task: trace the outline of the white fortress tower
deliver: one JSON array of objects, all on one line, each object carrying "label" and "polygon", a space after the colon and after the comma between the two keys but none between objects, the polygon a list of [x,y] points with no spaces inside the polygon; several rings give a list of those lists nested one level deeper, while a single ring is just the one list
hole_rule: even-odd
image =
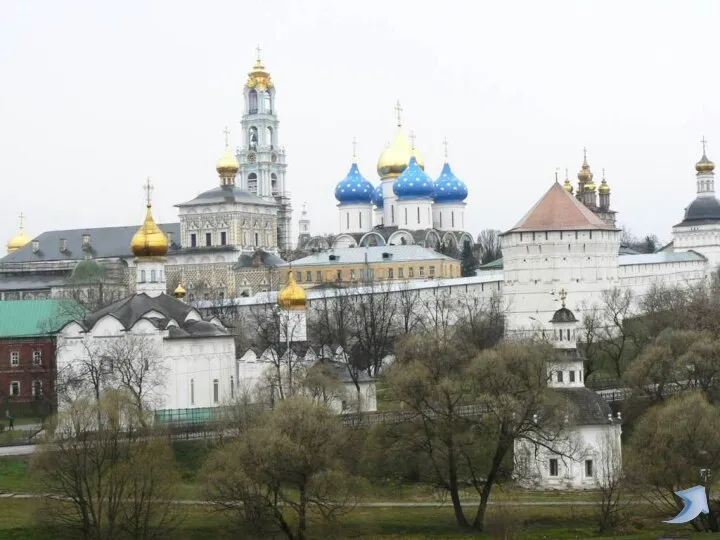
[{"label": "white fortress tower", "polygon": [[501,235],[504,271],[503,291],[508,311],[508,327],[510,331],[526,331],[545,326],[557,308],[558,293],[562,288],[570,293],[577,308],[585,301],[596,300],[602,292],[620,284],[618,275],[620,231],[604,221],[569,193],[556,181],[546,193],[514,227]]},{"label": "white fortress tower", "polygon": [[292,211],[290,194],[286,189],[286,161],[285,150],[279,144],[279,123],[276,106],[276,91],[273,81],[263,65],[259,48],[257,58],[244,87],[244,112],[241,122],[243,133],[243,145],[236,154],[240,167],[240,187],[268,201],[275,201],[278,205],[277,246],[282,251],[292,248]]}]

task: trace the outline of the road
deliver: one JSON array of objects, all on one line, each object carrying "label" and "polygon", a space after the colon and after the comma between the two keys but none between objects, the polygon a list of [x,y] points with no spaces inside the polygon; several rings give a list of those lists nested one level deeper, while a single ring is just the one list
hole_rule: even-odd
[{"label": "road", "polygon": [[34,453],[37,445],[31,444],[26,445],[8,446],[0,446],[0,456],[17,456],[30,455]]}]

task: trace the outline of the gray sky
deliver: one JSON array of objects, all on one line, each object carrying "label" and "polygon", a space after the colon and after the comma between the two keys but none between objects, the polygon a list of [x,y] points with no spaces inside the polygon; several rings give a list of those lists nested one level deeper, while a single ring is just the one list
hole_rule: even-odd
[{"label": "gray sky", "polygon": [[551,185],[556,167],[569,168],[574,184],[585,145],[598,183],[604,166],[619,220],[638,234],[653,232],[665,240],[695,195],[694,164],[701,156],[700,139],[706,135],[710,159],[720,162],[720,77],[716,62],[720,1],[533,1],[502,2],[365,0],[361,2],[333,1],[126,1],[122,2],[9,0],[0,3],[0,106],[0,229],[3,245],[16,232],[18,212],[26,214],[26,229],[32,236],[49,229],[142,223],[144,178],[150,176],[155,187],[154,204],[158,221],[177,221],[176,205],[219,183],[213,167],[223,148],[223,127],[230,125],[233,145],[239,143],[243,85],[258,43],[277,87],[281,142],[288,152],[288,185],[293,197],[295,236],[302,201],[308,200],[313,232],[337,232],[334,185],[350,168],[353,136],[357,136],[360,171],[376,185],[375,164],[385,142],[394,137],[394,101],[401,99],[406,129],[414,129],[429,172],[436,178],[443,163],[442,137],[448,136],[452,169],[469,187],[467,224],[474,236],[481,228],[510,228]]}]

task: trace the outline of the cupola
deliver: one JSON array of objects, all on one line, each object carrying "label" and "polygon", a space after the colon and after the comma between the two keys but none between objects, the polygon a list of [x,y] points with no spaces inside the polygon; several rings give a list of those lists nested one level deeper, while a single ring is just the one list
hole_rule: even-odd
[{"label": "cupola", "polygon": [[393,184],[393,192],[399,199],[432,198],[434,194],[434,184],[431,178],[423,169],[418,162],[416,157],[412,156],[406,169],[395,180]]},{"label": "cupola", "polygon": [[288,280],[286,285],[278,292],[277,299],[278,306],[284,309],[303,309],[306,307],[307,297],[305,290],[298,285],[291,270],[288,274]]},{"label": "cupola", "polygon": [[8,241],[6,245],[8,254],[11,253],[23,247],[32,241],[32,238],[28,236],[25,232],[23,223],[24,217],[22,212],[19,217],[19,228],[17,233]]},{"label": "cupola", "polygon": [[400,175],[408,166],[411,157],[415,157],[418,163],[419,167],[424,169],[425,164],[424,159],[420,153],[410,142],[403,132],[401,115],[402,109],[399,102],[396,104],[397,122],[397,131],[394,141],[385,148],[378,159],[377,168],[378,175],[382,178],[394,178]]},{"label": "cupola", "polygon": [[158,227],[153,218],[151,206],[150,192],[152,188],[148,179],[145,189],[147,194],[146,201],[146,215],[143,223],[131,240],[131,250],[136,257],[160,257],[165,255],[168,250],[168,239],[162,230]]}]

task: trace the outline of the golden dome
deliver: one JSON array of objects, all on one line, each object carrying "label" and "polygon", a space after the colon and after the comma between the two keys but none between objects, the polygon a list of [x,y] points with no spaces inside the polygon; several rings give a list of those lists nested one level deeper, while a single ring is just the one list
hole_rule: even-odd
[{"label": "golden dome", "polygon": [[585,147],[583,150],[584,156],[582,165],[580,170],[577,176],[580,183],[592,182],[593,174],[587,161],[587,155]]},{"label": "golden dome", "polygon": [[569,180],[569,179],[566,178],[564,182],[563,186],[566,191],[571,194],[574,192],[574,189],[572,185]]},{"label": "golden dome", "polygon": [[238,172],[240,167],[239,163],[227,144],[225,150],[217,162],[216,167],[217,172],[222,176],[229,175],[236,175]]},{"label": "golden dome", "polygon": [[146,215],[144,223],[134,235],[131,242],[131,249],[134,255],[138,257],[149,256],[164,256],[168,250],[168,241],[167,237],[154,221],[151,210],[151,205],[148,201],[146,208]]},{"label": "golden dome", "polygon": [[251,72],[249,72],[246,84],[247,88],[253,88],[259,91],[263,91],[269,88],[273,88],[273,83],[271,79],[270,74],[266,71],[261,59],[260,52],[261,52],[259,46],[257,49],[257,58]]},{"label": "golden dome", "polygon": [[7,248],[9,254],[23,247],[31,242],[32,238],[27,235],[22,227],[21,227],[16,235],[11,238],[7,243]]},{"label": "golden dome", "polygon": [[715,166],[713,162],[709,160],[704,152],[702,157],[700,161],[696,163],[695,169],[699,173],[712,172]]},{"label": "golden dome", "polygon": [[584,191],[590,192],[594,192],[595,191],[597,187],[595,183],[591,179],[590,181],[584,184]]},{"label": "golden dome", "polygon": [[186,295],[186,291],[182,285],[183,284],[179,284],[176,288],[173,293],[174,296],[180,298],[184,298]]},{"label": "golden dome", "polygon": [[279,291],[277,297],[277,302],[280,307],[285,309],[302,308],[306,307],[307,297],[305,290],[297,284],[297,283],[291,270],[288,275],[288,280],[286,286]]},{"label": "golden dome", "polygon": [[600,186],[599,185],[598,192],[601,194],[609,194],[610,192],[610,187],[607,183],[605,179],[603,179]]},{"label": "golden dome", "polygon": [[377,167],[377,172],[381,178],[396,177],[400,175],[406,168],[411,157],[415,156],[420,167],[424,169],[425,163],[423,157],[417,149],[413,149],[413,147],[405,135],[401,126],[398,126],[395,140],[383,150],[378,160]]}]

